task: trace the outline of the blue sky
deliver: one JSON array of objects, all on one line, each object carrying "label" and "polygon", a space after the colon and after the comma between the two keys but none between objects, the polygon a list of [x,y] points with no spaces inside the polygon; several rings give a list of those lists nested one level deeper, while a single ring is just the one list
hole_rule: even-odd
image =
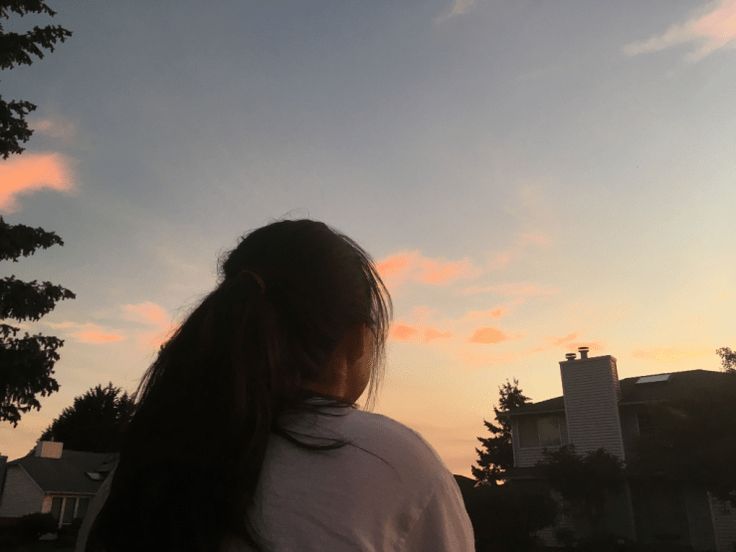
[{"label": "blue sky", "polygon": [[515,375],[535,400],[560,393],[557,363],[568,349],[583,343],[618,358],[621,376],[696,368],[718,369],[714,348],[735,343],[734,176],[736,64],[736,2],[695,0],[564,2],[473,0],[408,2],[300,1],[286,2],[202,2],[56,3],[58,21],[75,35],[42,61],[2,74],[3,96],[29,99],[40,105],[32,120],[38,130],[24,155],[0,164],[0,210],[8,220],[57,230],[67,244],[4,268],[20,277],[52,279],[76,291],[79,299],[61,305],[37,326],[67,338],[56,373],[63,388],[14,429],[0,426],[0,450],[13,456],[28,450],[43,427],[86,387],[110,380],[132,390],[151,358],[157,341],[215,283],[217,258],[248,230],[282,217],[319,218],[352,236],[381,262],[396,302],[396,324],[389,349],[388,376],[377,409],[416,428],[435,445],[453,471],[466,474],[498,385]]}]

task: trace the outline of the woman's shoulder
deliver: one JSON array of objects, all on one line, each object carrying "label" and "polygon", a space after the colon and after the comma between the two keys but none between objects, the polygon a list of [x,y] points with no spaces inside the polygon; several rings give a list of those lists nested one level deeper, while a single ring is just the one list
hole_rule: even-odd
[{"label": "woman's shoulder", "polygon": [[410,471],[417,476],[423,479],[445,476],[449,471],[436,451],[417,431],[386,415],[354,409],[345,419],[344,428],[345,437],[354,446],[363,448],[367,452],[376,454],[401,471]]}]

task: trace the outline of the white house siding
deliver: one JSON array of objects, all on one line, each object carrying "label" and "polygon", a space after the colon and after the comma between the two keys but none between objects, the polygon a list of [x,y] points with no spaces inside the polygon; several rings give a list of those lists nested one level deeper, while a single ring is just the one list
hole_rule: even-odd
[{"label": "white house siding", "polygon": [[560,366],[569,442],[573,444],[578,452],[583,453],[602,448],[622,459],[625,458],[618,403],[620,391],[615,359],[609,355],[587,359],[579,359],[560,362]]},{"label": "white house siding", "polygon": [[711,510],[716,547],[716,552],[732,552],[736,547],[736,509],[732,507],[727,503],[711,497]]},{"label": "white house siding", "polygon": [[550,449],[558,447],[530,447],[522,448],[520,447],[515,450],[515,466],[523,468],[535,466],[537,462],[544,458],[543,454],[544,448]]},{"label": "white house siding", "polygon": [[7,470],[6,479],[2,497],[0,497],[0,517],[19,517],[24,515],[41,511],[44,494],[23,468],[17,465],[10,465]]}]

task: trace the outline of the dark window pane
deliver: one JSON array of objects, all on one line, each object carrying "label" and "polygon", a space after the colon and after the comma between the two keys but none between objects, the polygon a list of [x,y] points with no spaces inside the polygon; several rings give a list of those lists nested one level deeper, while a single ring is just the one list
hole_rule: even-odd
[{"label": "dark window pane", "polygon": [[534,417],[524,416],[520,418],[518,426],[519,427],[520,445],[523,448],[539,446],[539,437],[537,431],[537,419]]},{"label": "dark window pane", "polygon": [[53,497],[52,500],[51,515],[58,521],[60,518],[63,498],[59,497]]},{"label": "dark window pane", "polygon": [[561,440],[559,422],[559,417],[555,416],[545,416],[537,419],[537,424],[539,439],[539,444],[542,446],[558,446],[561,444]]},{"label": "dark window pane", "polygon": [[71,497],[66,497],[65,500],[63,515],[63,524],[71,523],[74,517],[74,511],[76,503],[76,499]]}]

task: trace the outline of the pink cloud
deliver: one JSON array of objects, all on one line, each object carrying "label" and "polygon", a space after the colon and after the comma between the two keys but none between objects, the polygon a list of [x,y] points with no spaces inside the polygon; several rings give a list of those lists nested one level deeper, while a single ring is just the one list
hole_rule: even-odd
[{"label": "pink cloud", "polygon": [[136,304],[126,304],[122,306],[123,311],[126,318],[131,321],[143,324],[157,326],[169,326],[170,322],[170,317],[164,308],[157,304],[152,302],[144,302]]},{"label": "pink cloud", "polygon": [[79,323],[68,321],[57,323],[47,323],[47,325],[55,329],[64,331],[73,339],[81,343],[92,344],[108,344],[122,341],[126,339],[125,335],[116,330],[107,329],[93,323]]},{"label": "pink cloud", "polygon": [[419,334],[419,330],[415,327],[404,324],[397,323],[392,326],[389,333],[389,337],[394,340],[399,341],[409,341],[414,339]]},{"label": "pink cloud", "polygon": [[487,344],[495,344],[512,339],[506,334],[497,328],[489,327],[483,327],[475,330],[468,341],[472,343]]},{"label": "pink cloud", "polygon": [[110,332],[99,329],[90,328],[71,333],[71,335],[80,342],[91,344],[104,344],[122,341],[126,338],[121,334],[114,332]]},{"label": "pink cloud", "polygon": [[147,329],[137,332],[137,338],[138,342],[141,347],[146,349],[151,348],[157,348],[167,341],[171,334],[173,327],[171,318],[167,311],[159,305],[152,302],[149,301],[135,304],[126,304],[122,306],[123,314],[126,319],[130,321],[147,327]]},{"label": "pink cloud", "polygon": [[73,190],[73,184],[69,159],[57,153],[25,153],[20,156],[15,156],[0,162],[0,181],[2,185],[0,189],[0,210],[9,213],[18,210],[18,196],[26,195],[42,189],[49,189],[61,192],[69,192]]},{"label": "pink cloud", "polygon": [[390,339],[397,341],[402,341],[407,342],[412,341],[419,342],[419,341],[427,343],[439,340],[451,338],[453,334],[449,331],[445,331],[429,326],[417,326],[404,323],[395,323],[391,328],[389,335]]},{"label": "pink cloud", "polygon": [[409,282],[435,286],[448,284],[461,279],[475,276],[478,272],[469,259],[454,260],[426,257],[418,251],[404,251],[393,254],[377,263],[377,267],[379,272],[388,285],[395,287]]},{"label": "pink cloud", "polygon": [[682,23],[671,26],[663,33],[644,40],[631,43],[624,47],[624,52],[631,56],[655,52],[684,44],[695,43],[695,48],[688,54],[687,59],[691,61],[698,61],[720,49],[733,46],[736,40],[736,0],[719,0],[711,8],[693,15],[690,19]]}]

